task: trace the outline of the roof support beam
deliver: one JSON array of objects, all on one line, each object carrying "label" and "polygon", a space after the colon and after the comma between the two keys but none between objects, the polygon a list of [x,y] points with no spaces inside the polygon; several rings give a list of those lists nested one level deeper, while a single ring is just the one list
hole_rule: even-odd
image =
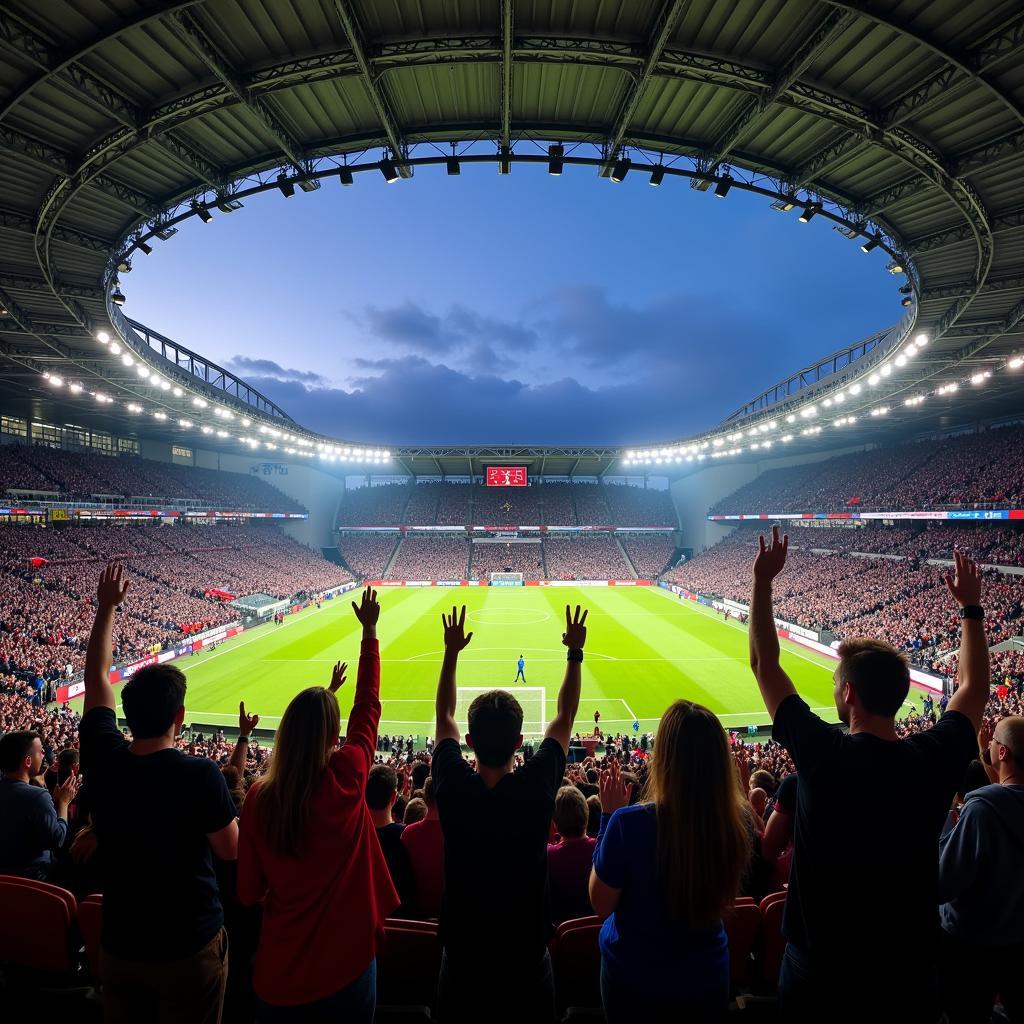
[{"label": "roof support beam", "polygon": [[253,96],[245,87],[239,75],[212,40],[207,32],[190,12],[180,11],[172,14],[170,19],[179,36],[216,77],[225,85],[233,96],[250,111],[293,166],[300,174],[305,172],[301,145],[279,118],[268,100]]},{"label": "roof support beam", "polygon": [[[906,241],[908,251],[915,254],[937,250],[975,238],[973,232],[968,224],[942,230],[920,238]],[[1024,207],[993,216],[990,229],[994,233],[1024,226]]]},{"label": "roof support beam", "polygon": [[1024,288],[1024,274],[1001,278],[989,278],[978,290],[974,282],[962,282],[925,289],[921,293],[921,299],[925,301],[936,299],[955,298],[974,294],[976,290],[981,294],[1009,290]]},{"label": "roof support beam", "polygon": [[[48,282],[41,278],[6,273],[0,275],[0,288],[47,294],[52,294],[53,290]],[[70,285],[60,281],[54,281],[55,286],[62,294],[74,297],[102,301],[104,297],[103,291],[97,288],[78,285]]]},{"label": "roof support beam", "polygon": [[1024,127],[999,139],[963,153],[958,157],[953,158],[951,173],[953,177],[962,177],[975,171],[992,167],[1008,159],[1012,159],[1024,154]]},{"label": "roof support beam", "polygon": [[500,72],[501,76],[500,99],[501,106],[500,121],[500,144],[503,149],[508,149],[511,144],[511,106],[513,63],[514,0],[501,0],[501,37],[502,51]]},{"label": "roof support beam", "polygon": [[[634,79],[631,87],[623,98],[617,111],[605,147],[605,155],[608,160],[614,159],[620,148],[637,109],[658,66],[666,46],[684,10],[689,6],[690,0],[664,0],[649,34],[643,63]],[[602,173],[607,176],[608,171],[602,168]]]},{"label": "roof support beam", "polygon": [[[407,148],[402,139],[392,105],[385,92],[383,81],[378,82],[374,77],[373,70],[367,57],[363,31],[352,7],[351,0],[334,0],[334,6],[342,25],[354,58],[359,69],[361,79],[378,118],[383,128],[393,154],[400,159],[407,154]],[[401,176],[406,177],[411,175],[411,171],[406,168],[409,173]]]},{"label": "roof support beam", "polygon": [[[108,253],[114,243],[67,228],[55,227],[53,231],[53,238],[58,241],[90,251],[104,253]],[[0,228],[6,229],[32,236],[36,234],[36,225],[32,218],[22,213],[0,208]]]},{"label": "roof support beam", "polygon": [[856,17],[853,13],[834,10],[802,41],[775,77],[768,91],[758,96],[746,99],[741,108],[731,122],[718,136],[704,158],[707,170],[712,173],[723,162],[745,133],[755,126],[763,115],[779,97],[792,86],[813,61],[839,34],[852,24]]}]

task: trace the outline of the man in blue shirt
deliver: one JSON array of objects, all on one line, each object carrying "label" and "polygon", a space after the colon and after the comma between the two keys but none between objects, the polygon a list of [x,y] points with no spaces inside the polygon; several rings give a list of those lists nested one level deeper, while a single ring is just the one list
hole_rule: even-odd
[{"label": "man in blue shirt", "polygon": [[0,784],[0,874],[47,880],[51,875],[53,864],[53,851],[60,849],[66,841],[68,832],[68,809],[77,794],[80,784],[79,775],[70,775],[64,783],[55,787],[52,798],[45,788],[29,783],[43,770],[43,748],[38,732],[16,731],[7,734],[0,742],[0,770],[3,774]]},{"label": "man in blue shirt", "polygon": [[524,670],[525,666],[525,661],[522,653],[519,657],[517,664],[517,674],[514,682],[518,682],[521,678],[524,683],[526,682]]}]

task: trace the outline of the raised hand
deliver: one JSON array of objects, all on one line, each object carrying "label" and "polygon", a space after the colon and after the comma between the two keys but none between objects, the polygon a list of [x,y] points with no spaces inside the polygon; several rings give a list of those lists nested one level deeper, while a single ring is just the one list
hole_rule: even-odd
[{"label": "raised hand", "polygon": [[97,588],[97,599],[100,607],[110,608],[119,606],[124,600],[130,585],[128,580],[124,576],[123,566],[119,563],[111,562],[101,572]]},{"label": "raised hand", "polygon": [[54,804],[57,809],[66,811],[67,807],[74,802],[82,783],[82,777],[78,774],[73,774],[68,776],[64,783],[55,786],[52,796]]},{"label": "raised hand", "polygon": [[380,610],[376,591],[367,586],[362,593],[359,606],[353,600],[352,607],[358,621],[362,624],[364,631],[374,632],[379,618]]},{"label": "raised hand", "polygon": [[749,791],[750,783],[751,768],[749,751],[744,747],[737,747],[733,749],[733,754],[742,787],[745,793]]},{"label": "raised hand", "polygon": [[759,550],[754,562],[753,572],[755,580],[770,582],[781,572],[785,565],[788,549],[788,534],[783,534],[780,541],[779,526],[772,526],[770,543],[766,545],[764,535],[759,535]]},{"label": "raised hand", "polygon": [[620,765],[617,760],[612,760],[608,770],[602,773],[599,782],[599,791],[602,813],[611,813],[621,808],[629,805],[634,789],[634,784],[625,782],[622,777]]},{"label": "raised hand", "polygon": [[347,663],[339,661],[335,665],[332,671],[331,680],[328,688],[330,692],[336,693],[346,681]]},{"label": "raised hand", "polygon": [[240,702],[239,707],[239,737],[248,737],[254,730],[258,724],[260,717],[257,713],[252,715],[246,713],[244,702]]},{"label": "raised hand", "polygon": [[980,605],[981,600],[982,578],[980,568],[976,562],[967,555],[959,551],[954,551],[954,574],[947,573],[944,578],[949,591],[961,607]]},{"label": "raised hand", "polygon": [[464,629],[467,606],[463,605],[459,614],[454,605],[450,617],[442,613],[444,648],[453,650],[457,653],[465,648],[474,636],[473,631],[466,635]]},{"label": "raised hand", "polygon": [[585,624],[589,610],[583,609],[581,614],[581,606],[577,605],[573,614],[568,604],[566,610],[566,629],[562,636],[562,644],[571,649],[582,649],[586,643],[587,630]]}]

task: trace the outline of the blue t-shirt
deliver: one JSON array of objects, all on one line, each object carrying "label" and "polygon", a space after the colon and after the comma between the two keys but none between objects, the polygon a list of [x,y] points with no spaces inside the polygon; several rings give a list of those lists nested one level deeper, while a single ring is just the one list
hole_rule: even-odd
[{"label": "blue t-shirt", "polygon": [[657,818],[654,804],[638,804],[615,810],[602,833],[594,857],[593,866],[602,883],[622,890],[617,909],[605,920],[599,937],[604,966],[616,984],[642,984],[647,996],[679,997],[721,992],[728,984],[729,965],[727,936],[721,921],[708,929],[693,929],[667,915],[657,875]]},{"label": "blue t-shirt", "polygon": [[522,671],[524,668],[525,662],[523,658],[520,658],[517,663],[519,671]]}]

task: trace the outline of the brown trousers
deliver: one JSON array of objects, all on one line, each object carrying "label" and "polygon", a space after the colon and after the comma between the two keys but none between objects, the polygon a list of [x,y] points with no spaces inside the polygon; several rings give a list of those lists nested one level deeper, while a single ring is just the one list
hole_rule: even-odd
[{"label": "brown trousers", "polygon": [[226,931],[222,928],[204,948],[184,959],[165,963],[144,963],[113,956],[101,949],[101,963],[105,1024],[138,1024],[145,1021],[154,1024],[220,1024],[228,970],[228,943]]}]

